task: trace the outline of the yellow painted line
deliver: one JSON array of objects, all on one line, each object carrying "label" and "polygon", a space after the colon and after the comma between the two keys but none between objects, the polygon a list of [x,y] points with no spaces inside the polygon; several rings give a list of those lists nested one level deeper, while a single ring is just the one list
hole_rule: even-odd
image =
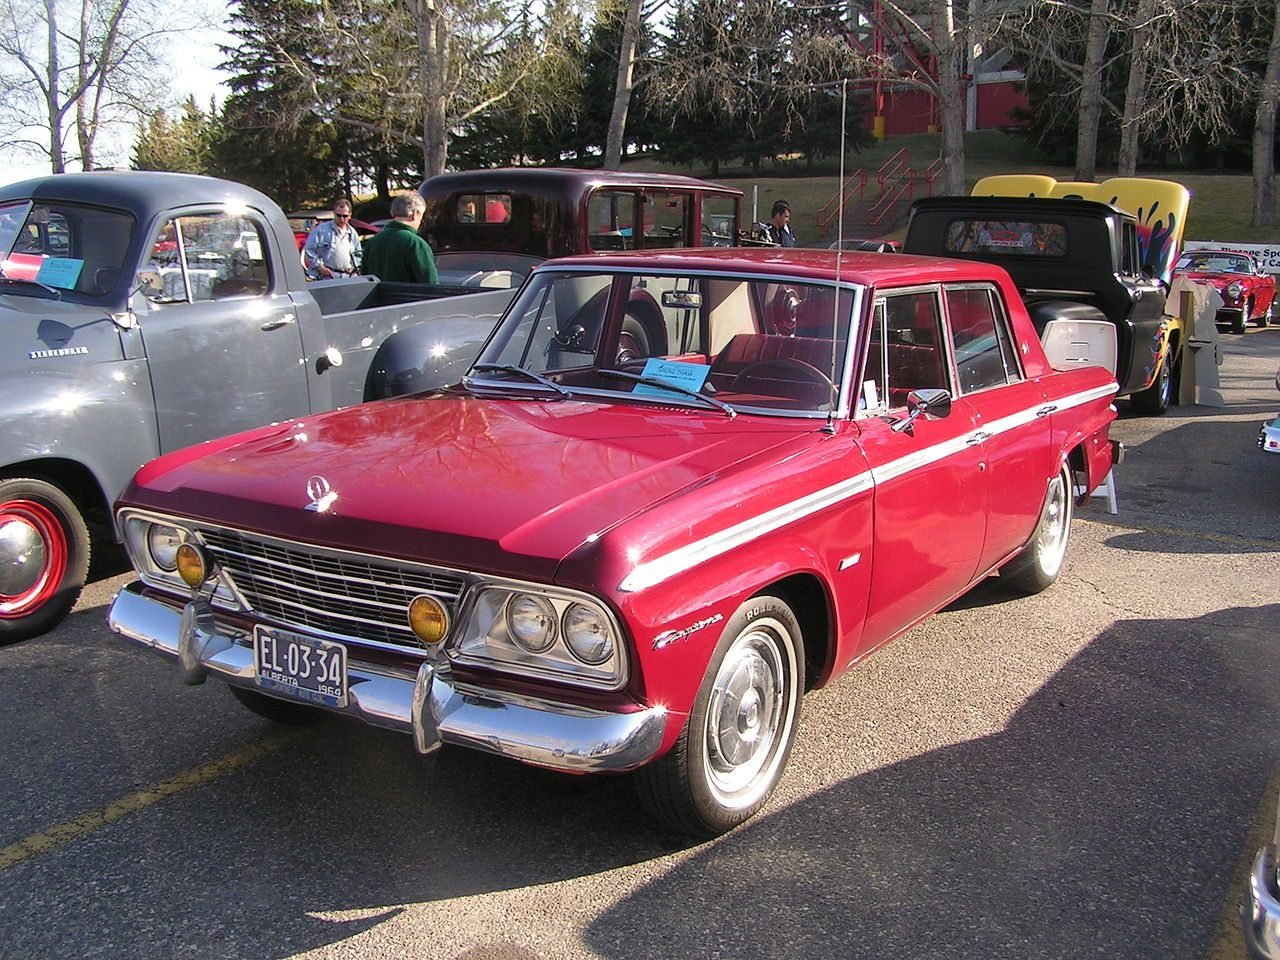
[{"label": "yellow painted line", "polygon": [[1122,531],[1143,532],[1156,535],[1173,536],[1235,546],[1254,547],[1272,551],[1280,552],[1280,541],[1273,539],[1260,539],[1243,537],[1238,535],[1188,530],[1186,529],[1136,525],[1110,520],[1106,521],[1090,518],[1076,517],[1077,522],[1115,528]]},{"label": "yellow painted line", "polygon": [[0,871],[38,855],[43,854],[83,837],[100,828],[192,788],[212,781],[281,748],[298,734],[294,732],[277,734],[257,743],[129,794],[97,810],[90,811],[29,836],[0,850]]},{"label": "yellow painted line", "polygon": [[1263,795],[1255,821],[1246,841],[1244,850],[1234,869],[1226,900],[1222,909],[1215,932],[1205,956],[1205,960],[1240,960],[1245,954],[1240,907],[1244,901],[1254,858],[1260,848],[1271,841],[1276,823],[1277,802],[1280,798],[1280,764],[1276,764]]}]

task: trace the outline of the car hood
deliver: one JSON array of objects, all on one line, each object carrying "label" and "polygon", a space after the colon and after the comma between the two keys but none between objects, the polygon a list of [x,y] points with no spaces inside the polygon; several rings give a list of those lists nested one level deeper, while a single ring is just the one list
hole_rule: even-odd
[{"label": "car hood", "polygon": [[1223,287],[1233,282],[1245,282],[1249,275],[1243,274],[1225,274],[1213,272],[1185,271],[1176,275],[1197,282],[1210,283],[1219,288]]},{"label": "car hood", "polygon": [[[378,402],[291,422],[162,457],[142,469],[122,501],[163,511],[321,545],[417,559],[512,576],[552,577],[559,560],[621,522],[691,486],[703,484],[782,442],[817,432],[812,422],[743,416],[731,419],[718,411],[569,400],[507,400],[435,394]],[[315,494],[328,488],[335,495],[327,511],[308,509]]]}]

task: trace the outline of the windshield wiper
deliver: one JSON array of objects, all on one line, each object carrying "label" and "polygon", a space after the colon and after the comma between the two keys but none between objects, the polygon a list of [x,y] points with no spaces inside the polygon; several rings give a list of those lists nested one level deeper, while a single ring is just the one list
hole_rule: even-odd
[{"label": "windshield wiper", "polygon": [[[525,377],[551,389],[565,399],[574,396],[571,390],[530,369],[514,365],[508,364],[478,363],[473,366],[474,370],[482,372],[502,372],[520,375]],[[474,382],[472,378],[465,377],[464,382]]]},{"label": "windshield wiper", "polygon": [[34,279],[14,278],[6,276],[0,273],[0,284],[9,285],[29,285],[39,287],[51,295],[55,300],[62,300],[62,293],[60,289],[54,287]]},{"label": "windshield wiper", "polygon": [[655,377],[636,374],[625,371],[609,369],[602,369],[597,372],[603,377],[626,380],[674,392],[701,401],[726,413],[729,418],[736,417],[737,411],[726,403],[679,384]]}]

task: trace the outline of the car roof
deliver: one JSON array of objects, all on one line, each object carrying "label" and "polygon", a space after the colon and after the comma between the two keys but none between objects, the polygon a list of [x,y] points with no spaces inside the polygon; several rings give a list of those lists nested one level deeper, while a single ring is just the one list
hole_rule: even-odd
[{"label": "car roof", "polygon": [[606,252],[560,258],[538,265],[540,271],[562,267],[633,270],[654,272],[707,270],[717,272],[757,274],[801,280],[833,280],[884,287],[893,287],[944,281],[966,281],[979,280],[997,282],[1007,279],[1007,274],[1001,267],[983,262],[904,254],[798,248],[754,247],[702,247],[646,252]]},{"label": "car roof", "polygon": [[500,191],[504,189],[526,190],[544,193],[580,193],[600,187],[616,186],[633,188],[699,190],[741,196],[742,190],[721,184],[684,175],[625,171],[590,170],[552,167],[508,167],[446,173],[429,178],[421,184],[420,190],[425,196],[468,191]]},{"label": "car roof", "polygon": [[186,206],[208,205],[212,203],[240,204],[265,211],[272,211],[277,206],[265,195],[245,185],[217,178],[167,172],[100,170],[86,173],[64,173],[26,180],[0,187],[0,201],[23,199],[64,201],[129,210],[145,221],[162,212]]}]

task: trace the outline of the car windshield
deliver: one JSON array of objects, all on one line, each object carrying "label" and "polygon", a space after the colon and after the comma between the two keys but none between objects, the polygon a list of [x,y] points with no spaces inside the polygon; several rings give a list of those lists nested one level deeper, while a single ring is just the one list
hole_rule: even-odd
[{"label": "car windshield", "polygon": [[101,301],[123,281],[122,268],[133,238],[134,218],[126,212],[59,202],[23,200],[0,205],[0,248],[3,252],[2,279],[6,281],[4,293],[21,292],[23,285],[64,294],[73,300]]},{"label": "car windshield", "polygon": [[1185,254],[1179,262],[1177,268],[1181,270],[1210,273],[1251,273],[1252,269],[1248,258],[1242,256],[1217,253],[1218,254]]},{"label": "car windshield", "polygon": [[696,407],[721,416],[746,411],[775,414],[815,416],[838,411],[847,363],[854,290],[827,284],[744,276],[666,273],[597,272],[541,271],[526,286],[467,378],[472,389],[515,391],[555,398],[594,396]]}]

